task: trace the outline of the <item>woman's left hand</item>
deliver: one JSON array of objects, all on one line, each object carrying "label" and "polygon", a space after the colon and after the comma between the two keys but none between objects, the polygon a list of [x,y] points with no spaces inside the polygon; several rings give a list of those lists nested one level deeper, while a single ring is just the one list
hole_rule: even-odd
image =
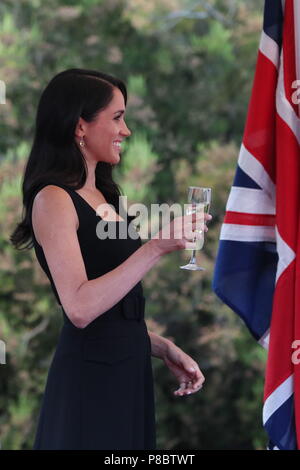
[{"label": "woman's left hand", "polygon": [[165,354],[162,358],[167,366],[174,375],[179,382],[180,386],[174,393],[174,395],[179,396],[188,395],[194,393],[198,391],[202,388],[203,383],[205,379],[197,364],[190,356],[185,353],[171,341],[168,343],[168,347]]}]

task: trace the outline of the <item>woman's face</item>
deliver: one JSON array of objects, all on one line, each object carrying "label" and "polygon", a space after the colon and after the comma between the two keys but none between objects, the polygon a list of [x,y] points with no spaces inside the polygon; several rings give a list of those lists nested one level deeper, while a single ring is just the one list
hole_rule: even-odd
[{"label": "woman's face", "polygon": [[83,152],[93,160],[97,162],[101,161],[116,165],[120,161],[121,143],[125,138],[131,135],[131,132],[126,125],[124,120],[125,106],[124,98],[122,92],[117,88],[113,88],[113,97],[110,103],[104,110],[100,111],[96,119],[92,122],[87,122],[80,119],[84,133],[83,138],[85,145]]}]

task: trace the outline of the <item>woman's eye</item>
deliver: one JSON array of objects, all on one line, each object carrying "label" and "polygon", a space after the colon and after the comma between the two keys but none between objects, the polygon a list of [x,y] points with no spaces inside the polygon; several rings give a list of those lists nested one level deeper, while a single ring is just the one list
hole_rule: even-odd
[{"label": "woman's eye", "polygon": [[121,116],[118,116],[113,119],[115,120],[119,120]]}]

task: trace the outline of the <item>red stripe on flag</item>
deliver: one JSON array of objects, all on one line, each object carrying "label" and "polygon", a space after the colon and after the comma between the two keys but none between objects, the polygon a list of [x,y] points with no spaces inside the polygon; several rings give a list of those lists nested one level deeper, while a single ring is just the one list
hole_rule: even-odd
[{"label": "red stripe on flag", "polygon": [[[299,277],[300,237],[299,229],[300,223],[300,146],[294,133],[283,119],[277,114],[276,122],[276,224],[283,244],[280,249],[281,262],[288,264],[286,268],[282,273],[277,282],[274,295],[270,334],[270,338],[265,387],[265,398],[271,395],[278,386],[284,382],[289,375],[294,374],[294,401],[295,419],[298,447],[300,447],[300,373],[299,366],[292,361],[294,350],[292,346],[295,340],[300,340],[300,281]],[[295,46],[293,4],[293,0],[286,0],[285,5],[283,52],[284,74],[284,85],[286,97],[291,104],[291,85],[295,78]],[[289,248],[295,252],[296,259],[289,264],[289,257],[291,252]],[[297,120],[296,110],[293,105],[293,117]],[[280,95],[278,99],[285,99]]]},{"label": "red stripe on flag", "polygon": [[241,225],[264,226],[275,226],[275,216],[267,214],[256,214],[244,213],[232,211],[227,211],[225,216],[224,223]]},{"label": "red stripe on flag", "polygon": [[293,262],[283,273],[277,282],[273,302],[273,308],[271,321],[269,347],[265,382],[264,397],[265,401],[293,372],[292,354],[293,354],[292,344],[294,335],[294,298],[295,262]]},{"label": "red stripe on flag", "polygon": [[[281,275],[277,283],[274,296],[268,361],[266,378],[265,393],[267,395],[286,379],[288,374],[294,373],[294,400],[295,418],[298,447],[300,447],[300,366],[292,363],[292,355],[295,351],[292,347],[293,342],[300,339],[300,307],[299,296],[300,286],[299,273],[296,269],[296,265],[299,265],[300,249],[299,239],[300,209],[300,148],[296,137],[293,132],[283,119],[277,115],[276,134],[276,162],[277,170],[276,193],[276,222],[280,236],[289,247],[295,252],[296,258]],[[285,72],[289,70],[290,78],[295,67],[289,60],[293,60],[288,51],[287,58],[284,54]]]},{"label": "red stripe on flag", "polygon": [[297,226],[300,215],[300,150],[298,142],[294,134],[287,124],[277,115],[277,133],[276,137],[277,145],[277,169],[278,177],[276,183],[276,222],[281,236],[288,245],[296,252],[298,239]]},{"label": "red stripe on flag", "polygon": [[275,179],[275,164],[274,160],[275,144],[274,140],[275,130],[275,126],[276,104],[274,98],[277,85],[278,73],[275,65],[259,51],[257,65],[253,87],[243,139],[243,142],[248,151],[261,163],[274,183]]}]

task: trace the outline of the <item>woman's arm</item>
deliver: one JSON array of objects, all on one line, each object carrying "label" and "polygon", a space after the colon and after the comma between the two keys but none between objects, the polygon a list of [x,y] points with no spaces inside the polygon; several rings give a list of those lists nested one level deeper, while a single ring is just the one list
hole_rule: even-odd
[{"label": "woman's arm", "polygon": [[[147,242],[137,250],[115,269],[93,280],[88,280],[77,235],[78,217],[70,195],[62,188],[52,185],[48,185],[41,190],[34,199],[32,213],[32,222],[36,237],[42,247],[55,285],[64,310],[74,325],[79,328],[84,328],[98,317],[116,304],[135,286],[163,255],[169,252],[185,248],[188,242],[183,236],[183,231],[192,230],[198,220],[198,214],[193,215],[193,225],[187,217],[178,217],[169,224],[171,230],[169,238],[156,238]],[[101,264],[101,258],[97,261]]]},{"label": "woman's arm", "polygon": [[76,315],[77,319],[78,327],[84,327],[100,315],[110,309],[126,295],[144,276],[156,263],[160,259],[161,255],[151,239],[137,250],[119,266],[111,271],[93,280],[85,280],[78,288],[76,292],[77,311]]},{"label": "woman's arm", "polygon": [[171,341],[155,333],[148,331],[151,342],[151,355],[158,358],[162,359],[171,372],[177,380],[180,386],[173,394],[177,396],[189,395],[198,391],[202,388],[205,379],[197,363],[186,353]]},{"label": "woman's arm", "polygon": [[173,344],[171,341],[155,333],[148,330],[149,338],[150,336],[151,346],[151,355],[158,358],[162,359],[166,356],[168,348],[169,345]]}]

